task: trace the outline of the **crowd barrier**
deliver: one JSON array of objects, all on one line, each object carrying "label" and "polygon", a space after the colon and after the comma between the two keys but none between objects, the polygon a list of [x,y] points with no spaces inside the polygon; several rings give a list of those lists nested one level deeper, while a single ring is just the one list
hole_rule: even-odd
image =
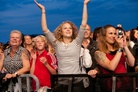
[{"label": "crowd barrier", "polygon": [[[132,80],[134,84],[133,83],[134,86],[132,92],[138,92],[138,73],[121,73],[119,74],[98,74],[97,73],[96,78],[100,78],[98,79],[103,78],[112,78],[112,92],[116,92],[116,79],[119,77],[127,77],[125,76],[130,77],[135,80]],[[70,77],[72,80],[76,77],[89,77],[89,75],[85,74],[60,74],[56,75],[52,75],[51,77],[52,83],[51,81],[52,86],[51,84],[53,91],[54,89],[55,83],[58,83],[55,81],[59,81],[56,79],[64,77]],[[68,86],[68,92],[71,92],[71,87]],[[100,92],[102,92],[101,90]]]},{"label": "crowd barrier", "polygon": [[[37,91],[40,87],[39,81],[37,77],[35,75],[29,74],[23,74],[21,75],[17,78],[19,86],[19,92],[37,92]],[[36,83],[36,90],[32,91],[31,82],[32,78]],[[14,92],[12,91],[13,89],[13,84],[11,80],[9,87],[10,92]],[[25,91],[23,91],[24,88]],[[24,84],[26,85],[23,85]]]},{"label": "crowd barrier", "polygon": [[[135,81],[133,81],[135,86],[134,85],[134,90],[133,88],[132,92],[138,92],[138,73],[123,73],[119,74],[98,74],[97,73],[96,78],[112,78],[112,92],[116,92],[116,79],[119,77],[130,77],[135,79]],[[26,81],[26,85],[25,86],[26,92],[32,92],[32,91],[31,90],[31,81],[32,79],[35,80],[36,84],[36,90],[34,91],[33,92],[37,92],[40,87],[39,81],[37,77],[31,74],[23,74],[18,77],[19,89],[20,89],[19,92],[25,92],[21,90],[25,87],[22,86],[22,83]],[[55,83],[56,83],[58,78],[66,77],[70,77],[70,83],[72,83],[71,81],[76,77],[90,77],[89,75],[85,74],[57,74],[55,75],[51,75],[51,91],[49,92],[57,92],[55,91],[54,91]],[[69,84],[68,89],[69,87],[68,92],[71,92],[71,89],[70,89],[72,85],[70,85]],[[12,84],[11,82],[9,87],[10,89],[11,90],[13,89]],[[9,91],[11,92],[13,91]],[[26,80],[23,80],[24,79]]]}]

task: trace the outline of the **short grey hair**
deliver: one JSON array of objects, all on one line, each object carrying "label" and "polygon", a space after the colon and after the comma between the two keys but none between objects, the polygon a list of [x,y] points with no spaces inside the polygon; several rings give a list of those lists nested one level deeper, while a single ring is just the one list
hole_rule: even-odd
[{"label": "short grey hair", "polygon": [[23,36],[21,32],[18,30],[12,30],[10,34],[11,37],[11,34],[15,33],[19,34],[21,39],[22,39],[22,35]]}]

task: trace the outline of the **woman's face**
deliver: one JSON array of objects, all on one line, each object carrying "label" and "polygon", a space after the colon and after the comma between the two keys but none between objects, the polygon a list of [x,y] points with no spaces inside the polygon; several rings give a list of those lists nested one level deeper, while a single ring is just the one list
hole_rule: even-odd
[{"label": "woman's face", "polygon": [[20,46],[22,42],[22,40],[20,34],[16,33],[12,33],[10,36],[10,45],[13,46]]},{"label": "woman's face", "polygon": [[84,36],[84,38],[90,38],[91,32],[90,28],[87,24],[86,26],[86,30]]},{"label": "woman's face", "polygon": [[64,25],[63,23],[62,30],[62,36],[65,38],[71,38],[72,36],[73,29],[72,28],[70,24],[69,23],[65,23]]},{"label": "woman's face", "polygon": [[28,45],[32,44],[32,40],[30,36],[26,35],[28,36],[24,36],[24,43]]},{"label": "woman's face", "polygon": [[134,37],[138,39],[138,30],[133,30],[135,31],[134,36]]},{"label": "woman's face", "polygon": [[110,27],[106,29],[106,35],[105,39],[108,44],[113,44],[115,41],[115,37],[117,36],[116,33],[116,29],[114,27]]}]

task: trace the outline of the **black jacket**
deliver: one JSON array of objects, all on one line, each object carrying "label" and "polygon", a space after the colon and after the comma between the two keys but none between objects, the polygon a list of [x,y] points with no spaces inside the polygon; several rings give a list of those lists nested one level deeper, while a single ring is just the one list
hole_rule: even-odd
[{"label": "black jacket", "polygon": [[135,44],[132,50],[132,54],[134,55],[135,59],[135,66],[137,66],[138,64],[138,42],[136,43]]}]

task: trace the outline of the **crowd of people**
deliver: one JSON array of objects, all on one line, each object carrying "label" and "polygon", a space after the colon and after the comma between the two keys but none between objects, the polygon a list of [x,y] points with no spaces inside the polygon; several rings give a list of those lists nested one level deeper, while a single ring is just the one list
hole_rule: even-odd
[{"label": "crowd of people", "polygon": [[[45,7],[41,4],[34,0],[35,4],[41,9],[41,24],[44,35],[39,35],[35,37],[31,37],[31,35],[23,35],[19,30],[15,30],[11,31],[10,36],[10,41],[6,44],[0,43],[0,74],[5,76],[0,76],[0,80],[11,81],[11,78],[14,85],[14,92],[18,92],[19,88],[17,77],[23,74],[28,73],[34,75],[38,78],[40,84],[40,88],[46,87],[50,89],[51,87],[51,74],[87,74],[91,77],[74,77],[72,84],[71,92],[99,92],[96,88],[97,82],[96,74],[100,73],[103,74],[115,74],[131,72],[138,72],[138,27],[134,28],[129,31],[123,29],[122,25],[119,25],[116,27],[112,25],[107,25],[95,28],[93,32],[92,31],[91,26],[87,24],[88,19],[87,6],[90,0],[84,0],[82,14],[82,19],[80,27],[79,26],[79,30],[76,25],[70,21],[66,21],[62,23],[55,29],[54,33],[50,32],[47,25],[46,14]],[[134,81],[127,77],[117,78],[116,87],[117,92],[132,92],[134,86],[132,85]],[[68,85],[70,82],[70,78],[66,77],[58,78],[58,88],[55,88],[56,92],[68,92]],[[112,83],[111,78],[106,78],[99,81],[99,85],[101,92],[106,92],[111,92],[112,88]],[[4,91],[9,90],[8,84],[5,85],[0,85],[0,89]],[[32,90],[36,90],[36,84],[34,80],[31,80]]]}]

